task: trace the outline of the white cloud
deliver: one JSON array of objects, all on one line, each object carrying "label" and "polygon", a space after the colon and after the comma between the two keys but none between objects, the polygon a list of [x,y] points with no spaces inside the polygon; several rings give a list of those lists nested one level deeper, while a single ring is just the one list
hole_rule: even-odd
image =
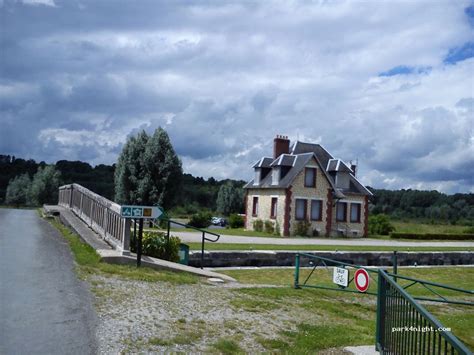
[{"label": "white cloud", "polygon": [[[461,46],[471,39],[472,30],[464,11],[469,1],[362,3],[347,1],[313,3],[280,1],[257,3],[208,3],[185,4],[145,2],[139,8],[132,2],[124,2],[120,8],[104,2],[84,1],[81,9],[70,3],[56,7],[54,16],[69,20],[56,22],[36,6],[25,12],[20,8],[5,13],[5,37],[13,40],[5,50],[0,88],[5,128],[0,134],[0,148],[8,153],[22,154],[29,152],[39,159],[52,152],[56,159],[87,159],[86,148],[94,147],[93,162],[114,163],[118,148],[130,133],[143,128],[150,130],[160,125],[165,126],[183,160],[185,170],[203,176],[251,178],[250,165],[263,155],[271,155],[274,134],[287,134],[290,138],[320,143],[336,156],[347,160],[359,158],[361,181],[376,187],[432,186],[448,191],[469,191],[473,184],[461,171],[469,172],[473,165],[472,84],[473,58],[447,65],[443,60],[451,48]],[[377,76],[397,66],[431,68],[425,71],[393,76]],[[29,124],[29,131],[21,133],[29,140],[21,148],[14,136],[19,126]],[[35,2],[56,5],[52,0]]]}]

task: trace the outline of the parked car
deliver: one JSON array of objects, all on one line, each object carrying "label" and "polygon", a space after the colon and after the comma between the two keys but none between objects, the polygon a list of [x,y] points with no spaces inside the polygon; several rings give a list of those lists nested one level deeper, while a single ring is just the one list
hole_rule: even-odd
[{"label": "parked car", "polygon": [[213,225],[220,226],[224,226],[228,223],[227,222],[225,218],[217,217],[212,217],[211,222]]}]

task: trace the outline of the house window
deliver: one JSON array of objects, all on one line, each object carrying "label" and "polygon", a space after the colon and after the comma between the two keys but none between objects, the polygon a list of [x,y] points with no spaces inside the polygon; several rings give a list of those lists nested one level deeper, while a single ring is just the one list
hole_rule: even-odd
[{"label": "house window", "polygon": [[307,205],[307,201],[304,199],[296,199],[295,204],[296,202],[295,215],[295,219],[298,220],[304,220],[306,219]]},{"label": "house window", "polygon": [[347,203],[343,202],[338,202],[336,208],[336,220],[339,222],[344,222],[346,221],[346,217]]},{"label": "house window", "polygon": [[277,214],[277,203],[278,199],[276,197],[271,199],[271,213],[270,218],[276,218]]},{"label": "house window", "polygon": [[361,204],[357,203],[351,203],[350,214],[350,222],[360,223],[361,211]]},{"label": "house window", "polygon": [[305,182],[304,186],[307,187],[315,187],[316,185],[316,169],[314,168],[306,168],[305,171]]},{"label": "house window", "polygon": [[321,221],[322,219],[322,201],[320,200],[312,200],[311,203],[311,220],[316,221]]},{"label": "house window", "polygon": [[258,214],[258,197],[253,197],[253,201],[252,214],[253,216],[257,216]]}]

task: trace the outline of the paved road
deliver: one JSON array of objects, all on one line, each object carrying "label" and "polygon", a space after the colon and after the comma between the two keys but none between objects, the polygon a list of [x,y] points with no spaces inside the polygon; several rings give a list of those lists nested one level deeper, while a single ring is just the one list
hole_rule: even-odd
[{"label": "paved road", "polygon": [[[410,247],[474,247],[474,242],[458,241],[460,242],[451,241],[445,242],[441,241],[437,242],[430,241],[424,242],[416,242],[378,239],[362,238],[353,239],[331,238],[285,238],[279,237],[275,238],[259,237],[237,236],[222,235],[217,243],[256,244],[298,245],[335,245],[368,246],[387,246]],[[201,242],[201,233],[189,232],[172,232],[172,234],[180,237],[183,242]],[[208,238],[214,238],[212,235]]]},{"label": "paved road", "polygon": [[78,280],[73,270],[74,266],[69,248],[58,232],[47,223],[39,218],[35,210],[0,209],[0,354],[91,354],[96,353],[95,327],[96,317],[92,307],[91,295],[82,282]]}]

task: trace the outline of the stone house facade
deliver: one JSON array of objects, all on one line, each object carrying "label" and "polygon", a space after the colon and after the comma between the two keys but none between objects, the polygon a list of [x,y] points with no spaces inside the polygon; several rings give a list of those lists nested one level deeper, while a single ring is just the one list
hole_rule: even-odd
[{"label": "stone house facade", "polygon": [[336,159],[320,145],[296,141],[290,148],[290,142],[287,137],[277,136],[274,140],[273,157],[263,157],[253,165],[255,177],[244,186],[245,192],[246,228],[252,230],[260,223],[273,225],[276,233],[285,236],[301,235],[314,236],[349,236],[356,237],[367,236],[368,228],[368,198],[371,194],[357,179],[355,175],[356,165],[349,166],[340,159]]}]

